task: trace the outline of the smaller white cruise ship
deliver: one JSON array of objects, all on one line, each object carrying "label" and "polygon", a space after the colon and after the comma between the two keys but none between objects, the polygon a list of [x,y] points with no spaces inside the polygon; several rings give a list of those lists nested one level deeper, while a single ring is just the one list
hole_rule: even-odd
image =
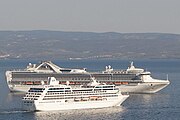
[{"label": "smaller white cruise ship", "polygon": [[67,85],[62,85],[53,77],[49,77],[48,80],[48,85],[46,85],[39,87],[30,88],[29,90],[22,99],[23,109],[23,110],[34,111],[40,111],[61,110],[81,109],[96,108],[100,108],[116,106],[120,106],[122,102],[126,100],[129,96],[130,95],[122,95],[120,90],[113,85],[108,85],[96,82],[96,80],[92,78],[92,82],[86,85],[84,85],[79,88],[73,89],[69,86],[67,81]]}]

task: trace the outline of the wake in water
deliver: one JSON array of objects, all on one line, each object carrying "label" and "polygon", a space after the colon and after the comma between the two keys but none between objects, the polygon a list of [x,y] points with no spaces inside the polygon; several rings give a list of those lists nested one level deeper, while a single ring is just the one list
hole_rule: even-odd
[{"label": "wake in water", "polygon": [[27,113],[32,111],[28,111],[18,110],[9,110],[11,111],[6,110],[4,111],[0,111],[0,114],[10,114],[23,113]]},{"label": "wake in water", "polygon": [[99,119],[108,119],[117,118],[121,118],[121,117],[125,110],[126,112],[126,108],[117,106],[117,107],[102,108],[98,109],[90,109],[76,110],[58,111],[48,111],[38,112],[24,111],[20,109],[16,109],[8,111],[9,110],[6,110],[0,111],[0,118],[9,119],[9,120],[18,119],[25,119],[40,120],[50,120],[55,119],[53,120],[64,119],[84,119],[88,120]]},{"label": "wake in water", "polygon": [[75,110],[59,111],[54,111],[48,112],[50,111],[36,112],[34,114],[35,118],[39,120],[40,119],[49,119],[47,120],[56,119],[60,119],[58,118],[65,119],[75,119],[73,120],[78,119],[84,119],[88,120],[97,119],[108,119],[117,118],[117,116],[121,116],[124,112],[125,110],[126,112],[126,108],[125,108],[121,106],[118,106],[114,107],[103,108],[93,109],[87,109]]}]

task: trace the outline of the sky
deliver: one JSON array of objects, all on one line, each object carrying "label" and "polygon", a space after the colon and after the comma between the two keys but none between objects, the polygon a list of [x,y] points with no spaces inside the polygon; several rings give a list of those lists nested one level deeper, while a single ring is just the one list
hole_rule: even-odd
[{"label": "sky", "polygon": [[180,34],[180,0],[0,0],[0,31],[7,30],[45,30],[68,31],[96,32],[109,32],[132,33],[141,33],[150,32],[171,33]]}]

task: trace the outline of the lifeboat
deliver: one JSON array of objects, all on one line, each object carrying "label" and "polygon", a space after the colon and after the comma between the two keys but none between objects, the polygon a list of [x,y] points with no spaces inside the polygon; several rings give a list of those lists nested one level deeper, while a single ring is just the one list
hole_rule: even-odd
[{"label": "lifeboat", "polygon": [[75,85],[75,82],[70,82],[70,85]]},{"label": "lifeboat", "polygon": [[115,82],[115,85],[121,85],[123,83],[121,82]]},{"label": "lifeboat", "polygon": [[33,82],[29,81],[24,84],[28,85],[33,85]]},{"label": "lifeboat", "polygon": [[41,85],[41,82],[40,81],[36,81],[35,80],[34,85]]},{"label": "lifeboat", "polygon": [[99,98],[96,96],[90,96],[89,99],[92,100],[97,100]]},{"label": "lifeboat", "polygon": [[115,82],[115,85],[126,85],[130,83],[127,82]]},{"label": "lifeboat", "polygon": [[127,82],[123,82],[120,84],[126,85],[129,83]]}]

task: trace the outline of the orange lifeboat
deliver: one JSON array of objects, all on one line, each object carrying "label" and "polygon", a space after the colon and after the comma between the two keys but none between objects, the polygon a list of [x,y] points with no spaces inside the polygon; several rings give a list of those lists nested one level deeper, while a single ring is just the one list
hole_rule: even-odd
[{"label": "orange lifeboat", "polygon": [[121,82],[115,82],[115,85],[121,85],[123,83]]},{"label": "orange lifeboat", "polygon": [[34,84],[36,85],[40,85],[42,83],[39,81],[35,81]]},{"label": "orange lifeboat", "polygon": [[29,81],[25,83],[27,84],[25,85],[33,85],[33,82]]},{"label": "orange lifeboat", "polygon": [[129,83],[127,82],[122,82],[123,85],[127,85]]}]

